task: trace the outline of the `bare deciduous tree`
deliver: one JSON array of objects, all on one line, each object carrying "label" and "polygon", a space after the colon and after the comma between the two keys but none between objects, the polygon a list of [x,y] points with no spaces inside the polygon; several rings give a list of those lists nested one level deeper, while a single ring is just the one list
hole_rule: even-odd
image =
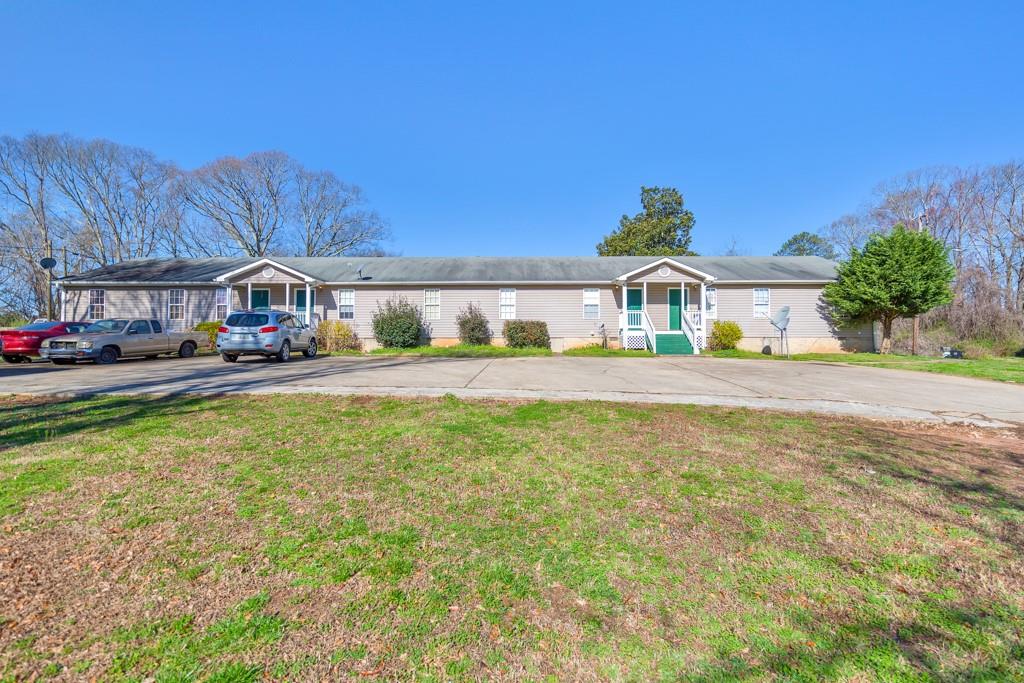
[{"label": "bare deciduous tree", "polygon": [[242,252],[249,256],[267,256],[277,246],[278,232],[287,223],[292,162],[285,154],[278,152],[259,152],[243,158],[225,157],[197,169],[186,176],[183,188],[185,202],[201,215],[221,228],[237,245]]},{"label": "bare deciduous tree", "polygon": [[309,171],[297,166],[294,170],[294,175],[300,249],[295,250],[306,256],[334,256],[351,253],[376,244],[387,236],[386,226],[376,213],[359,208],[364,202],[360,188],[343,182],[329,171]]}]

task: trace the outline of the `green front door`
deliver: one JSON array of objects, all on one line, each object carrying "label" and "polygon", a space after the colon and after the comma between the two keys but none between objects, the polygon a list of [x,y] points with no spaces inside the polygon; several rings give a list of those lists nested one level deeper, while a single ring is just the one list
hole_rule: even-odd
[{"label": "green front door", "polygon": [[627,289],[627,310],[643,310],[643,290],[636,288]]},{"label": "green front door", "polygon": [[251,309],[269,309],[270,305],[269,298],[269,290],[265,289],[253,289],[251,292]]},{"label": "green front door", "polygon": [[681,330],[682,300],[682,289],[668,289],[669,313],[669,331]]},{"label": "green front door", "polygon": [[[306,292],[304,288],[295,290],[295,310],[304,314],[306,306]],[[311,290],[311,300],[310,304],[311,308],[315,307],[315,290]]]}]

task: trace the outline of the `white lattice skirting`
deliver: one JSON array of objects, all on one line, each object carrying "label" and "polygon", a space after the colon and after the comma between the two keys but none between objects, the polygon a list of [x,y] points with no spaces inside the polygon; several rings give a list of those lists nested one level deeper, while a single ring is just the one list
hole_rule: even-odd
[{"label": "white lattice skirting", "polygon": [[647,350],[647,345],[646,334],[641,331],[626,331],[624,336],[623,343],[624,348],[628,350]]}]

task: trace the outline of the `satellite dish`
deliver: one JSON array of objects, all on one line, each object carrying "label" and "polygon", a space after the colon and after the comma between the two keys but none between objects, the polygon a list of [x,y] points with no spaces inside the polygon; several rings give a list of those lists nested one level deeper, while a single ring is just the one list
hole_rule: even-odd
[{"label": "satellite dish", "polygon": [[771,319],[771,324],[781,331],[787,330],[790,319],[790,306],[784,306],[778,310]]},{"label": "satellite dish", "polygon": [[44,257],[39,263],[41,267],[47,270],[51,270],[53,268],[57,265],[57,259],[50,257]]},{"label": "satellite dish", "polygon": [[770,321],[773,326],[780,331],[780,352],[784,352],[788,358],[789,350],[787,330],[790,320],[790,306],[782,306],[772,317]]}]

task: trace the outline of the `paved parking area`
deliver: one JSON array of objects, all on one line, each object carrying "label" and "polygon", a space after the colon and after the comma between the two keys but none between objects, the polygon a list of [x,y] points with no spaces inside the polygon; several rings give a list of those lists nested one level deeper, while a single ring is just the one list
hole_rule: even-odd
[{"label": "paved parking area", "polygon": [[707,357],[651,358],[579,358],[563,357],[491,359],[378,357],[323,357],[312,360],[296,358],[284,365],[254,357],[228,365],[215,356],[190,359],[126,360],[111,366],[80,365],[61,368],[47,363],[0,365],[0,393],[58,394],[121,393],[312,393],[435,396],[451,393],[461,397],[572,400],[598,400],[743,406],[857,415],[879,418],[932,420],[992,426],[1008,423],[1024,424],[1024,387],[980,380],[912,372],[821,363],[720,359]]}]

